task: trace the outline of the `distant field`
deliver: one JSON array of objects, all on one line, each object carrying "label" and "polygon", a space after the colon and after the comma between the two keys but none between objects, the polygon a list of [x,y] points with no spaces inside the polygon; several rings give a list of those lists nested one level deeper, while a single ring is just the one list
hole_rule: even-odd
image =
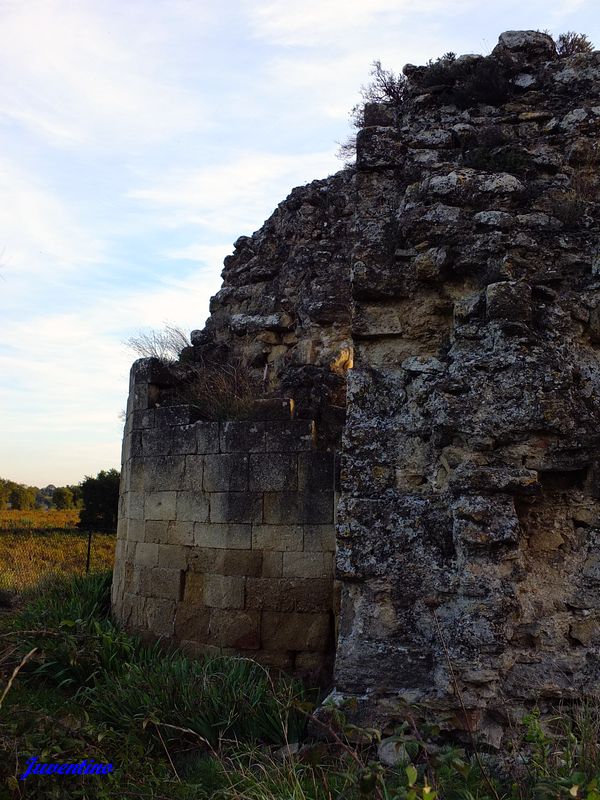
[{"label": "distant field", "polygon": [[[88,541],[88,534],[74,529],[79,517],[79,511],[20,511],[6,510],[0,512],[0,589],[19,592],[34,588],[50,576],[85,572]],[[116,536],[104,533],[92,533],[90,571],[94,572],[109,569],[113,566]]]},{"label": "distant field", "polygon": [[63,529],[74,529],[79,519],[79,510],[52,510],[46,511],[38,509],[32,510],[10,510],[0,510],[0,531],[21,529],[34,530]]}]

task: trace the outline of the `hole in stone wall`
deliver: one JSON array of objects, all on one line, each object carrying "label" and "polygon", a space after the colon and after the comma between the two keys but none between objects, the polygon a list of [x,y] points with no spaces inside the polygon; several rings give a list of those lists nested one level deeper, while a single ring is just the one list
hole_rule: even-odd
[{"label": "hole in stone wall", "polygon": [[589,468],[585,467],[580,469],[557,471],[539,471],[539,481],[545,492],[550,493],[562,490],[579,489],[583,489]]}]

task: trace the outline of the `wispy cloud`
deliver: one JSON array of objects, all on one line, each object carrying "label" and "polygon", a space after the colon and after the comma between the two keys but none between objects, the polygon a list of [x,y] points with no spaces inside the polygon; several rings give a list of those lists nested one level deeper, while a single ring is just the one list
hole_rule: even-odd
[{"label": "wispy cloud", "polygon": [[132,190],[128,195],[133,199],[146,203],[149,209],[159,209],[158,223],[166,227],[196,226],[218,234],[229,233],[235,229],[240,233],[248,233],[257,229],[274,208],[274,198],[282,199],[296,185],[308,182],[312,178],[325,176],[339,168],[331,152],[296,155],[279,155],[256,152],[244,152],[233,155],[226,163],[199,167],[195,169],[176,169],[149,187]]},{"label": "wispy cloud", "polygon": [[4,2],[1,7],[0,62],[3,78],[0,94],[0,111],[5,117],[19,122],[33,132],[63,146],[112,147],[116,141],[155,141],[197,127],[205,121],[201,101],[168,78],[168,48],[161,25],[168,31],[167,5],[160,3],[98,3],[85,1],[74,3],[63,0],[28,0],[28,2]]}]

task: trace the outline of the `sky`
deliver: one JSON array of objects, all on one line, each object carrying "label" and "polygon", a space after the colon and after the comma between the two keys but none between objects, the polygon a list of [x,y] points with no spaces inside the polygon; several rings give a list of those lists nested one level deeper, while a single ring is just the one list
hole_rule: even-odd
[{"label": "sky", "polygon": [[407,62],[421,64],[448,51],[489,54],[503,29],[533,29],[585,32],[600,48],[600,6],[593,0],[371,0],[0,0],[0,349],[0,476],[33,485],[76,483],[100,470],[118,466],[132,352],[122,342],[142,332],[173,324],[188,331],[204,326],[210,296],[218,292],[223,259],[238,236],[255,232],[293,187],[332,174],[343,166],[335,153],[350,131],[348,116],[376,58],[396,72]]}]

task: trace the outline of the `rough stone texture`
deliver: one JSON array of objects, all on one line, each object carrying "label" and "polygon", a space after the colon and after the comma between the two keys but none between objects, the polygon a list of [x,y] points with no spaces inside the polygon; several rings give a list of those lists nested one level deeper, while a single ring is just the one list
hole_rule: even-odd
[{"label": "rough stone texture", "polygon": [[[529,31],[504,33],[490,57],[469,56],[427,67],[407,66],[405,100],[400,108],[369,103],[357,142],[357,167],[293,191],[257,234],[237,240],[205,330],[193,333],[192,361],[239,359],[272,390],[297,401],[297,420],[281,415],[282,403],[254,422],[198,423],[184,406],[156,407],[170,379],[157,364],[134,369],[125,434],[119,548],[112,600],[118,616],[130,627],[174,636],[192,649],[216,644],[286,668],[321,661],[330,641],[334,588],[328,569],[334,549],[341,594],[335,677],[338,696],[357,699],[358,720],[379,725],[399,715],[404,701],[437,718],[450,731],[472,730],[492,745],[499,745],[510,714],[517,717],[535,700],[543,707],[600,689],[600,462],[600,177],[600,52],[557,58],[550,36]],[[346,367],[349,371],[344,436],[320,442],[330,406],[338,403]],[[331,475],[334,449],[341,450],[341,482],[334,530]]]},{"label": "rough stone texture", "polygon": [[[142,360],[133,365],[123,454],[121,500],[113,594],[113,613],[127,628],[150,638],[161,637],[179,642],[186,651],[197,655],[215,648],[225,653],[239,652],[267,664],[315,674],[322,670],[331,675],[334,636],[333,557],[335,534],[333,526],[335,469],[333,454],[318,450],[314,421],[290,419],[290,403],[272,402],[258,404],[263,418],[220,422],[190,421],[194,412],[185,406],[149,407],[156,402],[155,386],[160,385],[159,398],[165,395],[173,376],[154,360]],[[287,408],[287,422],[281,412]]]},{"label": "rough stone texture", "polygon": [[428,86],[427,68],[409,69],[407,96],[396,127],[364,129],[358,137],[353,282],[354,369],[350,371],[337,532],[337,572],[342,581],[342,603],[335,676],[337,691],[359,700],[359,718],[379,724],[394,715],[403,701],[428,710],[451,729],[465,729],[467,723],[455,693],[450,663],[465,705],[471,729],[496,746],[512,712],[517,717],[534,698],[542,705],[600,689],[596,544],[600,535],[598,472],[600,361],[596,318],[600,292],[595,258],[600,246],[600,220],[597,135],[600,130],[600,52],[557,60],[550,37],[534,32],[504,33],[489,63],[513,86],[504,102],[459,107],[442,102],[443,86]]},{"label": "rough stone texture", "polygon": [[225,257],[222,288],[210,303],[211,314],[204,330],[193,332],[190,358],[196,361],[216,360],[221,363],[231,358],[240,358],[249,372],[271,390],[281,390],[295,401],[301,415],[315,418],[336,399],[344,383],[331,367],[347,359],[351,351],[350,330],[350,275],[349,266],[353,207],[354,175],[353,170],[345,170],[325,180],[319,180],[293,190],[259,231],[251,236],[242,236],[235,242],[233,255]]}]

